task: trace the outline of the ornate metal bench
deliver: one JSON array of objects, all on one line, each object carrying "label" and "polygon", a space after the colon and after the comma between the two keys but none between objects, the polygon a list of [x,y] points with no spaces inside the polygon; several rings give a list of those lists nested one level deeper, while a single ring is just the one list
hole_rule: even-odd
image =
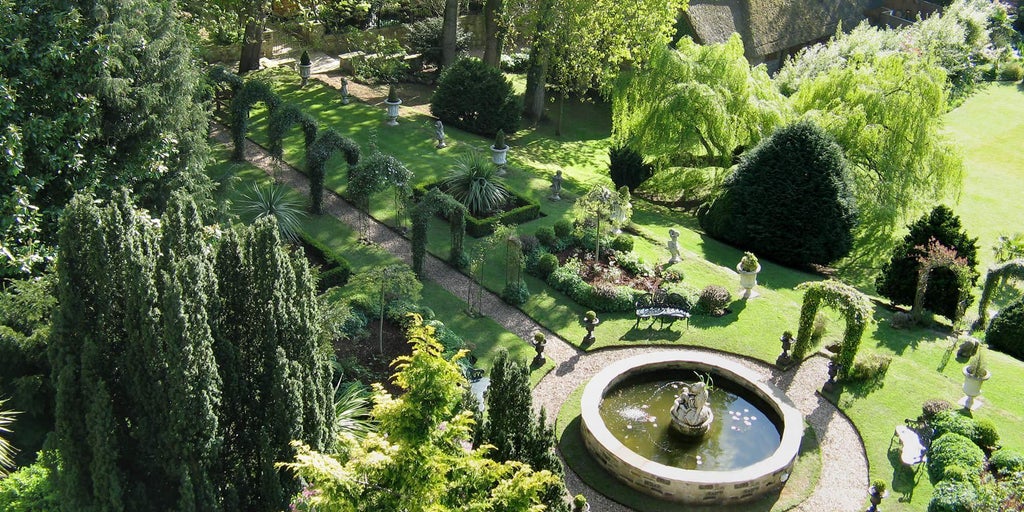
[{"label": "ornate metal bench", "polygon": [[663,329],[667,321],[671,327],[675,321],[681,319],[685,321],[688,329],[688,320],[691,313],[681,305],[686,305],[685,299],[680,295],[673,293],[666,296],[660,295],[645,294],[636,301],[635,306],[636,323],[634,328],[638,328],[641,320],[652,320],[648,327],[653,327],[654,321],[660,321],[660,325]]}]

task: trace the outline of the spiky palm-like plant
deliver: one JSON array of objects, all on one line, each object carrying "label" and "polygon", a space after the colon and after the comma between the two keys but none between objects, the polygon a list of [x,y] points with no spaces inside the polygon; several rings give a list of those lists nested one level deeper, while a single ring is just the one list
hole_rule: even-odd
[{"label": "spiky palm-like plant", "polygon": [[11,469],[15,469],[14,457],[16,450],[6,436],[11,433],[10,425],[14,423],[14,419],[18,412],[3,408],[8,399],[0,399],[0,478],[6,477]]},{"label": "spiky palm-like plant", "polygon": [[242,211],[247,214],[254,216],[254,220],[269,216],[276,219],[282,237],[290,241],[296,241],[304,212],[300,204],[287,196],[286,192],[287,188],[283,185],[275,184],[268,186],[261,186],[254,183],[252,189],[240,202]]},{"label": "spiky palm-like plant", "polygon": [[453,197],[467,207],[471,214],[477,217],[484,217],[500,209],[508,202],[510,195],[503,182],[497,175],[498,169],[485,160],[479,153],[474,152],[458,160],[455,166],[440,184],[442,190]]},{"label": "spiky palm-like plant", "polygon": [[375,430],[375,426],[370,417],[371,408],[370,395],[366,387],[358,382],[351,382],[343,384],[339,382],[335,387],[334,396],[335,417],[334,426],[335,438],[340,441],[345,438],[351,438],[357,440],[363,440],[367,434]]}]

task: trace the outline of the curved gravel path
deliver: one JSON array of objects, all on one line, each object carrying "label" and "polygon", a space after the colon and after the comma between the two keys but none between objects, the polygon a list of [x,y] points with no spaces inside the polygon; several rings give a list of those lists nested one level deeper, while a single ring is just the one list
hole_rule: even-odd
[{"label": "curved gravel path", "polygon": [[[865,451],[860,437],[850,420],[833,405],[815,392],[826,376],[826,359],[816,355],[789,372],[780,372],[765,363],[696,347],[686,349],[713,353],[739,361],[756,370],[764,379],[784,390],[817,433],[823,458],[820,479],[814,493],[794,510],[809,512],[852,512],[862,509],[867,500],[868,472]],[[483,290],[480,311],[523,339],[529,339],[534,332],[541,331],[547,336],[546,354],[557,366],[543,378],[533,392],[536,408],[544,406],[550,418],[554,418],[568,394],[612,361],[646,352],[667,350],[665,347],[639,347],[604,349],[590,353],[582,352],[535,322],[521,311],[505,303],[496,294]],[[245,151],[246,160],[299,191],[308,192],[308,181],[304,174],[271,156],[265,149],[247,139]],[[468,277],[429,253],[425,263],[425,275],[458,297],[468,286]],[[372,242],[411,264],[411,251],[409,241],[372,218],[368,236]],[[566,481],[570,494],[585,494],[595,512],[627,512],[633,510],[607,498],[585,484],[567,465]],[[358,226],[360,213],[355,208],[335,194],[327,192],[324,199],[325,212],[352,226]],[[213,124],[211,136],[220,143],[231,144],[230,132],[223,125]]]}]

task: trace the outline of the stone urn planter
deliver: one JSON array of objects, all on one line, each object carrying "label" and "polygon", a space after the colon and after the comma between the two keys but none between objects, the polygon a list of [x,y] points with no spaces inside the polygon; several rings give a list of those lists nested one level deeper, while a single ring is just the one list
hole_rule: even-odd
[{"label": "stone urn planter", "polygon": [[757,284],[757,274],[761,271],[761,267],[755,255],[750,252],[746,252],[737,266],[736,269],[740,277],[740,284],[742,291],[741,295],[745,298],[753,298],[760,294],[754,291]]},{"label": "stone urn planter", "polygon": [[979,404],[975,402],[975,398],[980,396],[982,384],[991,378],[991,372],[983,367],[978,370],[973,369],[974,364],[969,364],[963,368],[964,379],[963,390],[965,397],[960,403],[964,408],[971,410],[975,409]]},{"label": "stone urn planter", "polygon": [[507,157],[508,147],[505,141],[505,133],[499,129],[496,136],[495,143],[490,148],[492,152],[492,163],[503,169],[505,168],[507,161]]},{"label": "stone urn planter", "polygon": [[588,345],[597,340],[593,334],[594,328],[601,322],[594,311],[591,310],[586,312],[585,316],[582,321],[587,332],[582,341],[583,343]]},{"label": "stone urn planter", "polygon": [[300,74],[301,82],[301,86],[304,87],[306,85],[311,74],[311,61],[307,51],[304,50],[301,56],[299,66],[298,66]]},{"label": "stone urn planter", "polygon": [[386,123],[389,126],[394,126],[398,125],[397,119],[399,115],[399,107],[402,103],[402,100],[398,98],[394,84],[389,85],[389,91],[388,96],[384,103],[387,105],[387,115],[388,119]]},{"label": "stone urn planter", "polygon": [[881,480],[875,480],[869,490],[868,492],[871,505],[867,512],[880,512],[881,509],[878,508],[884,497],[888,495],[885,482]]}]

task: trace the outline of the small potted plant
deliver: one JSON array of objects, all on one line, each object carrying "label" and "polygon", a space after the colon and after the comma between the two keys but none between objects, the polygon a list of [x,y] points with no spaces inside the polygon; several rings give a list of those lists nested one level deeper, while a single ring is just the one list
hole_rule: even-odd
[{"label": "small potted plant", "polygon": [[385,103],[387,106],[388,120],[386,124],[389,126],[395,126],[398,124],[397,119],[399,115],[399,107],[402,103],[402,100],[398,98],[397,91],[395,86],[392,82],[389,86],[389,91]]},{"label": "small potted plant", "polygon": [[887,497],[886,486],[886,481],[879,479],[877,479],[872,481],[871,487],[869,488],[869,492],[871,507],[868,512],[878,512],[878,506],[886,495]]},{"label": "small potted plant", "polygon": [[500,128],[497,132],[494,144],[490,148],[492,152],[492,162],[500,167],[505,167],[508,149],[505,139],[505,132]]},{"label": "small potted plant", "polygon": [[757,285],[756,278],[761,269],[760,265],[757,258],[753,253],[748,251],[743,256],[737,266],[736,269],[740,276],[740,284],[743,291],[743,298],[750,298],[757,295],[752,289]]},{"label": "small potted plant", "polygon": [[587,512],[590,510],[590,506],[585,497],[581,494],[577,494],[573,499],[573,512]]},{"label": "small potted plant", "polygon": [[981,394],[981,385],[990,378],[991,374],[987,367],[983,350],[979,347],[977,353],[963,369],[964,378],[963,391],[966,396],[960,403],[967,409],[973,409],[974,405],[974,399]]},{"label": "small potted plant", "polygon": [[302,81],[302,86],[305,86],[311,74],[311,61],[307,51],[305,49],[301,55],[299,65],[300,76]]},{"label": "small potted plant", "polygon": [[589,344],[594,342],[595,338],[593,334],[594,328],[600,323],[600,319],[597,316],[596,312],[592,310],[588,310],[585,314],[583,322],[586,329],[587,333],[583,340],[583,344]]}]

